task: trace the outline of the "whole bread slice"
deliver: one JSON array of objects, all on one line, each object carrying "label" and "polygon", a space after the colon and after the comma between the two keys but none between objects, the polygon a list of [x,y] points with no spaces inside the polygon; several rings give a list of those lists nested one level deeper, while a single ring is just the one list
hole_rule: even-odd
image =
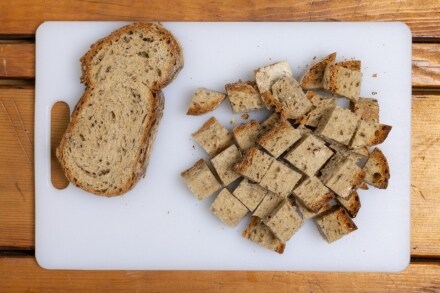
[{"label": "whole bread slice", "polygon": [[160,89],[172,81],[183,66],[182,51],[178,43],[170,33],[160,25],[149,23],[134,23],[119,29],[92,45],[90,49],[81,59],[83,73],[80,81],[85,82],[86,89],[76,106],[71,116],[71,121],[57,149],[57,156],[69,181],[86,191],[99,195],[110,196],[120,195],[130,190],[145,173],[155,137],[164,107],[164,98]]}]

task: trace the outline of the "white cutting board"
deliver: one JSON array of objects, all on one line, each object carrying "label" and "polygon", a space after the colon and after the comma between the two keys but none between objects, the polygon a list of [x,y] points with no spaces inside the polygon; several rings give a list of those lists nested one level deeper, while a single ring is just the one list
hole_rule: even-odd
[{"label": "white cutting board", "polygon": [[[91,195],[71,185],[63,190],[56,190],[50,182],[50,110],[55,101],[64,101],[73,109],[84,89],[78,80],[81,74],[79,59],[93,43],[124,24],[119,22],[46,22],[38,28],[36,39],[35,164],[36,219],[36,259],[43,268],[62,269],[257,270],[354,271],[400,271],[408,265],[410,254],[410,140],[411,82],[411,33],[406,25],[399,23],[165,23],[184,48],[185,66],[175,81],[165,89],[165,110],[151,157],[147,175],[133,190],[121,197],[107,198]],[[201,202],[193,197],[180,177],[180,172],[189,167],[198,159],[206,156],[190,136],[213,114],[230,129],[241,120],[239,115],[232,115],[227,100],[213,113],[197,117],[184,115],[195,88],[202,86],[221,91],[226,83],[253,78],[255,68],[285,59],[291,64],[295,77],[299,78],[314,57],[320,58],[334,51],[338,52],[338,59],[357,58],[362,60],[364,77],[362,85],[362,96],[370,96],[376,91],[381,107],[381,121],[394,127],[381,148],[388,157],[392,176],[387,190],[360,191],[362,207],[356,219],[357,231],[330,245],[324,241],[310,220],[288,243],[284,254],[280,255],[259,246],[240,236],[249,219],[244,220],[235,228],[228,228],[208,211],[215,196]]]}]

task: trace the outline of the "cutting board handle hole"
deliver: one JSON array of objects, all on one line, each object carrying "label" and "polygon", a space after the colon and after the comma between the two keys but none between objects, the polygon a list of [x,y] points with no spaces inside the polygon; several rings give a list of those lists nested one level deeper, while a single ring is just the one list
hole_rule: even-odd
[{"label": "cutting board handle hole", "polygon": [[54,104],[51,110],[51,180],[52,184],[55,188],[60,190],[64,189],[69,185],[69,181],[68,181],[56,156],[56,150],[65,131],[70,121],[70,110],[69,105],[61,101]]}]

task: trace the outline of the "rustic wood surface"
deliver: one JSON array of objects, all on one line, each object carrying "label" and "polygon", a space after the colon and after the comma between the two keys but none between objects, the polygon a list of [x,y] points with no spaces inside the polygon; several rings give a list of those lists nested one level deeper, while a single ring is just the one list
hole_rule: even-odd
[{"label": "rustic wood surface", "polygon": [[[18,0],[14,1],[0,1],[0,292],[77,292],[81,291],[100,292],[122,291],[127,292],[147,291],[152,292],[216,292],[223,291],[250,292],[288,292],[292,291],[313,292],[369,291],[374,292],[440,292],[440,178],[437,174],[440,167],[440,5],[439,0],[374,2],[370,1],[245,1],[139,1],[117,0],[111,1],[32,1]],[[33,140],[34,124],[35,30],[44,20],[114,20],[213,21],[403,21],[411,28],[413,35],[413,70],[411,214],[411,264],[403,272],[390,274],[364,273],[257,272],[120,271],[100,272],[76,271],[47,271],[38,266],[33,255],[34,243],[34,199]],[[54,131],[51,141],[53,151],[66,125],[68,110],[60,105],[52,113],[52,127]],[[62,187],[67,184],[57,162],[52,160],[52,180],[55,186]]]}]

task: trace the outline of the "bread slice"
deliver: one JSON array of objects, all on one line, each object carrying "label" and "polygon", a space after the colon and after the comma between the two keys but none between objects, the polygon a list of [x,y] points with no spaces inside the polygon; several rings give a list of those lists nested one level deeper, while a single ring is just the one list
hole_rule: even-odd
[{"label": "bread slice", "polygon": [[350,102],[350,106],[352,111],[360,117],[361,119],[366,120],[371,120],[377,123],[379,122],[379,107],[378,100],[373,98],[364,98],[360,97],[358,101],[354,102]]},{"label": "bread slice", "polygon": [[272,129],[259,139],[258,144],[268,151],[271,155],[277,158],[283,153],[297,141],[301,138],[301,134],[299,130],[295,129],[288,121],[282,120],[273,127]]},{"label": "bread slice", "polygon": [[334,63],[336,58],[336,53],[334,52],[322,59],[317,62],[310,67],[300,79],[300,86],[304,89],[318,89],[323,87],[323,78],[326,67],[330,64]]},{"label": "bread slice", "polygon": [[253,111],[261,109],[265,106],[257,87],[256,83],[252,81],[248,82],[243,82],[239,81],[239,82],[228,84],[225,87],[232,109],[232,113],[244,113]]},{"label": "bread slice", "polygon": [[324,75],[324,80],[323,84],[324,88],[335,94],[345,97],[353,101],[358,101],[361,87],[362,73],[358,71],[348,69],[344,67],[333,64],[327,65]]},{"label": "bread slice", "polygon": [[287,76],[282,78],[277,81],[272,85],[272,89],[273,97],[271,105],[275,107],[275,111],[280,113],[281,117],[285,119],[295,119],[305,114],[310,111],[313,107],[310,101],[306,97],[303,91],[296,80],[292,76]]},{"label": "bread slice", "polygon": [[266,195],[268,191],[260,186],[259,184],[250,182],[249,180],[245,178],[238,185],[233,192],[233,195],[238,199],[252,212],[254,211]]},{"label": "bread slice", "polygon": [[254,209],[253,215],[262,219],[266,218],[284,199],[284,198],[270,191],[269,190],[262,200],[255,210]]},{"label": "bread slice", "polygon": [[328,110],[327,111],[320,120],[315,132],[316,133],[326,138],[348,146],[357,128],[360,118],[349,110],[337,106],[333,108]]},{"label": "bread slice", "polygon": [[281,254],[283,253],[285,248],[285,244],[278,239],[267,226],[263,223],[261,219],[257,217],[252,217],[247,227],[242,233],[243,237],[252,241],[262,246]]},{"label": "bread slice", "polygon": [[337,196],[336,199],[339,203],[347,212],[351,218],[355,218],[356,217],[359,210],[360,210],[361,206],[360,198],[356,190],[353,190],[351,194],[348,199],[345,199],[341,197]]},{"label": "bread slice", "polygon": [[326,239],[329,244],[343,237],[356,230],[357,230],[357,227],[349,216],[343,208],[339,206],[335,206],[328,211],[320,215],[314,219],[316,226],[317,224],[318,229],[322,236]]},{"label": "bread slice", "polygon": [[187,112],[187,115],[201,115],[209,112],[215,109],[223,102],[226,97],[226,94],[204,88],[198,88],[195,93],[193,97]]},{"label": "bread slice", "polygon": [[194,194],[197,199],[202,200],[207,197],[216,192],[222,188],[222,186],[216,178],[204,160],[200,158],[193,166],[186,170],[181,173],[181,176],[190,190]]},{"label": "bread slice", "polygon": [[304,222],[302,217],[296,210],[287,200],[283,200],[263,221],[265,223],[278,239],[285,243],[300,229]]},{"label": "bread slice", "polygon": [[214,215],[216,215],[222,222],[231,227],[235,227],[247,214],[248,210],[238,199],[225,188],[218,194],[218,195],[212,204],[210,208]]},{"label": "bread slice", "polygon": [[241,176],[232,170],[232,166],[236,163],[241,160],[241,153],[237,147],[233,144],[211,159],[211,162],[218,176],[222,182],[224,186],[228,185],[240,177]]},{"label": "bread slice", "polygon": [[300,173],[287,166],[279,161],[274,160],[260,182],[261,186],[285,198],[289,195],[302,176]]},{"label": "bread slice", "polygon": [[212,157],[219,153],[229,146],[232,142],[232,137],[228,130],[222,125],[218,121],[215,117],[211,117],[210,119],[205,122],[199,130],[192,134],[193,137],[204,150]]},{"label": "bread slice", "polygon": [[237,126],[232,130],[232,134],[237,144],[243,152],[247,151],[250,147],[255,147],[260,136],[262,132],[262,128],[258,122],[252,119],[249,123]]},{"label": "bread slice", "polygon": [[381,189],[386,189],[388,186],[388,182],[390,178],[390,172],[388,162],[385,156],[379,148],[375,148],[372,152],[366,164],[363,169],[366,173],[364,181],[371,185]]},{"label": "bread slice", "polygon": [[359,71],[360,73],[361,67],[361,61],[359,60],[345,60],[347,61],[336,62],[335,65],[343,67],[347,69],[353,70],[355,71]]},{"label": "bread slice", "polygon": [[262,179],[268,170],[275,159],[269,155],[261,151],[256,148],[250,148],[246,153],[243,158],[241,162],[238,163],[233,166],[233,170],[254,182],[260,183]]},{"label": "bread slice", "polygon": [[309,210],[316,213],[334,197],[334,195],[317,177],[313,176],[308,178],[292,191],[302,204]]},{"label": "bread slice", "polygon": [[182,50],[173,35],[159,24],[145,23],[135,23],[121,28],[95,43],[81,59],[82,71],[81,81],[85,84],[86,90],[78,102],[71,116],[71,121],[65,132],[57,149],[56,153],[68,180],[84,190],[98,195],[113,196],[124,194],[133,187],[145,174],[154,141],[164,107],[164,98],[160,89],[170,83],[183,66]]},{"label": "bread slice", "polygon": [[274,98],[272,92],[272,85],[278,80],[284,77],[288,76],[292,77],[292,71],[290,66],[287,61],[280,61],[282,62],[275,63],[255,70],[256,83],[264,103],[268,109],[274,106],[273,101],[274,103]]},{"label": "bread slice", "polygon": [[382,143],[387,137],[392,128],[391,126],[374,122],[375,121],[371,121],[361,120],[357,129],[350,144],[350,148],[356,148],[373,146]]}]

